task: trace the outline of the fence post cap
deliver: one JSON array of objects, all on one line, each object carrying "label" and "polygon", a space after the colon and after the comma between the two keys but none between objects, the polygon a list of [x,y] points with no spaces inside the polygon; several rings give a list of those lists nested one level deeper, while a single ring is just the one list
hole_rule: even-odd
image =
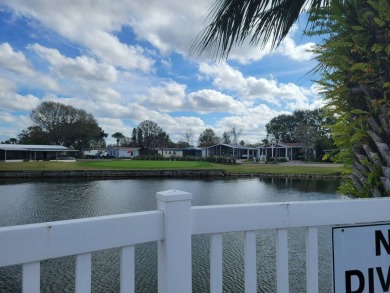
[{"label": "fence post cap", "polygon": [[156,194],[156,198],[159,200],[167,202],[174,201],[192,200],[192,194],[188,192],[178,190],[172,189],[174,190],[170,190],[158,192]]}]

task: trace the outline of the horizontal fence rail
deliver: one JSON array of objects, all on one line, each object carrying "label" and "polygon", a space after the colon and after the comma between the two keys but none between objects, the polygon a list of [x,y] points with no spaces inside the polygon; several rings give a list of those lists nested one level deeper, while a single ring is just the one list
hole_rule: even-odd
[{"label": "horizontal fence rail", "polygon": [[120,248],[120,284],[121,292],[135,292],[134,245],[154,241],[158,242],[158,292],[163,293],[183,293],[192,291],[192,274],[191,235],[210,234],[210,292],[223,292],[223,233],[243,231],[245,236],[244,249],[245,292],[257,292],[256,237],[256,231],[267,229],[276,229],[276,250],[277,292],[289,292],[288,228],[306,228],[306,268],[307,292],[318,292],[318,226],[347,225],[386,222],[390,221],[390,198],[323,201],[310,201],[214,206],[191,207],[192,194],[182,191],[171,190],[156,193],[158,210],[154,211],[45,223],[0,228],[0,267],[15,265],[23,265],[23,292],[40,292],[40,262],[48,259],[72,255],[76,255],[75,292],[91,292],[91,252],[113,248]]},{"label": "horizontal fence rail", "polygon": [[101,250],[137,244],[152,241],[163,240],[163,213],[160,211],[138,213],[61,221],[49,223],[44,223],[16,226],[4,227],[0,228],[0,267],[33,262],[60,257],[81,254]]}]

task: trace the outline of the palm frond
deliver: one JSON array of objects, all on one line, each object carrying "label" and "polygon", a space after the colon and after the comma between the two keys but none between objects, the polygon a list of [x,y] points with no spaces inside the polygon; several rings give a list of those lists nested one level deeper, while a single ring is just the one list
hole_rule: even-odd
[{"label": "palm frond", "polygon": [[277,47],[286,36],[294,23],[296,22],[300,14],[304,10],[309,11],[330,5],[331,0],[216,0],[211,9],[208,17],[211,21],[209,25],[199,33],[193,42],[190,49],[190,53],[196,53],[201,54],[206,53],[217,59],[227,59],[233,45],[241,46],[248,37],[251,45],[263,47],[270,41],[273,48]]}]

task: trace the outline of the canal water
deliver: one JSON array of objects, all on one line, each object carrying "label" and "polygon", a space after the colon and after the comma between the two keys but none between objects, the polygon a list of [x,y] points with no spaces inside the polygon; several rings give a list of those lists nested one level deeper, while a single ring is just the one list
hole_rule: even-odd
[{"label": "canal water", "polygon": [[[152,210],[157,208],[155,192],[173,189],[187,191],[193,194],[192,206],[292,201],[342,199],[346,198],[336,193],[339,182],[335,180],[247,178],[221,180],[172,179],[82,180],[8,181],[0,181],[0,227],[25,224]],[[223,237],[223,267],[224,283],[223,292],[244,292],[243,273],[243,233],[226,233]],[[112,249],[93,253],[92,258],[92,292],[119,292],[119,249]],[[71,256],[41,262],[41,292],[74,292],[74,276],[75,258]],[[275,230],[266,230],[257,232],[258,292],[276,292],[275,241]],[[157,243],[152,243],[136,245],[136,292],[157,293]],[[289,234],[289,266],[290,292],[305,292],[305,237],[303,229],[290,229]],[[193,292],[209,292],[209,235],[195,235],[193,239]],[[321,227],[319,230],[320,260],[320,292],[332,292],[332,276],[330,227]],[[21,292],[21,266],[0,268],[0,293]]]}]

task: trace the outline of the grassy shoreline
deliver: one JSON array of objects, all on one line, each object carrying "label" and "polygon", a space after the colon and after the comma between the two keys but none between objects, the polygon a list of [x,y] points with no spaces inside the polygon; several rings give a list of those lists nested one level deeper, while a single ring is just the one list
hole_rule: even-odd
[{"label": "grassy shoreline", "polygon": [[221,164],[199,161],[149,161],[127,160],[100,160],[98,161],[57,162],[30,162],[0,163],[0,171],[10,171],[14,172],[23,171],[61,171],[84,170],[213,170],[220,169],[227,173],[238,174],[287,174],[318,175],[324,175],[335,176],[340,175],[344,172],[344,168],[337,165],[329,166],[329,164],[323,165],[302,164],[298,166],[293,166],[282,164],[249,163],[237,164]]}]

